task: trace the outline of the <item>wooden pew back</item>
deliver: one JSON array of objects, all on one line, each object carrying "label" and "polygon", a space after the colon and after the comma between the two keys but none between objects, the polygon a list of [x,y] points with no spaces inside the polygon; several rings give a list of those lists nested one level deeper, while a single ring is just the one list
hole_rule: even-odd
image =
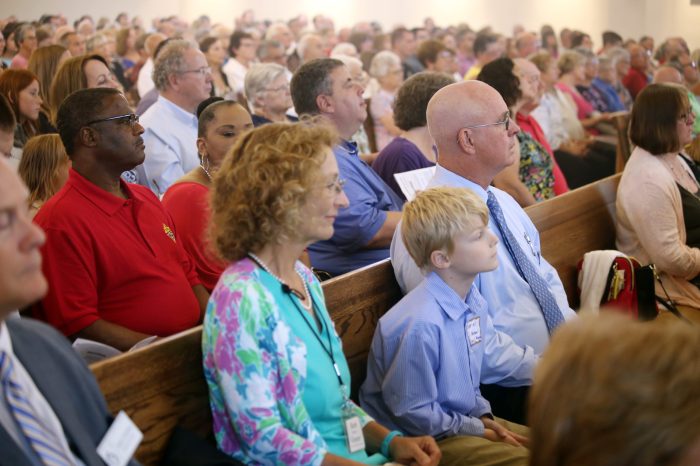
[{"label": "wooden pew back", "polygon": [[575,310],[578,306],[577,273],[577,264],[585,252],[603,249],[615,249],[615,205],[617,188],[621,175],[617,174],[541,203],[529,207],[525,209],[540,233],[540,242],[543,256],[557,271],[564,285],[570,304]]}]

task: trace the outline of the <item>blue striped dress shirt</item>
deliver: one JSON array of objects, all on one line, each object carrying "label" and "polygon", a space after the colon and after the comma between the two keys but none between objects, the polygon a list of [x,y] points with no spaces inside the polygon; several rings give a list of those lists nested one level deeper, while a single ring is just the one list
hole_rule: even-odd
[{"label": "blue striped dress shirt", "polygon": [[512,355],[508,359],[511,373],[531,374],[536,360],[532,348],[518,347],[510,338],[495,331],[488,312],[488,305],[473,284],[465,301],[433,271],[427,278],[381,318],[374,335],[369,358],[367,378],[361,389],[360,398],[363,408],[382,425],[414,435],[450,436],[459,435],[483,435],[484,427],[480,417],[490,413],[490,404],[479,392],[485,346],[497,344]]}]

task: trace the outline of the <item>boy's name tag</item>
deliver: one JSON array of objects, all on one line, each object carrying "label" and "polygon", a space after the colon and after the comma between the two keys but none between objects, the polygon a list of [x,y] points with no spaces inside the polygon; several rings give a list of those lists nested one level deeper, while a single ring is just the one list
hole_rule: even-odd
[{"label": "boy's name tag", "polygon": [[343,420],[344,427],[347,441],[348,449],[351,454],[365,449],[365,443],[360,420],[358,416],[353,416]]},{"label": "boy's name tag", "polygon": [[119,413],[103,438],[97,448],[97,453],[108,466],[125,466],[131,459],[143,437],[142,433],[124,411],[120,411]]},{"label": "boy's name tag", "polygon": [[482,338],[481,334],[480,321],[480,317],[476,317],[469,320],[467,324],[467,334],[469,342],[472,346],[481,342]]}]

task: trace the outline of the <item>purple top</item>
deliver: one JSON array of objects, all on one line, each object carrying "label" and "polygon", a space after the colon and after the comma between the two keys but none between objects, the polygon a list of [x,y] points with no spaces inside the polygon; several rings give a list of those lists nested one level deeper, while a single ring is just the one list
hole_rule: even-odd
[{"label": "purple top", "polygon": [[427,159],[416,145],[410,141],[402,137],[396,137],[381,151],[376,159],[372,164],[372,168],[384,181],[388,185],[405,201],[405,197],[397,183],[393,175],[399,173],[436,165]]}]

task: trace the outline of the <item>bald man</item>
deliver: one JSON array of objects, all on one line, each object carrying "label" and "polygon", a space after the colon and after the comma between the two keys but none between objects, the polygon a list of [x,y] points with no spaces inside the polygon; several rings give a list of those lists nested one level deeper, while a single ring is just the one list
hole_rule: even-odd
[{"label": "bald man", "polygon": [[[527,215],[510,195],[489,185],[499,172],[516,161],[512,148],[516,141],[515,135],[520,129],[509,115],[508,108],[498,92],[481,81],[465,81],[442,88],[432,97],[427,110],[427,124],[438,151],[438,165],[429,186],[450,186],[470,188],[489,204],[490,216],[489,227],[499,239],[498,250],[499,265],[496,270],[478,275],[475,284],[488,303],[489,311],[497,330],[507,334],[520,346],[531,346],[539,355],[545,348],[556,325],[576,315],[568,304],[564,288],[555,270],[541,255],[538,231]],[[482,393],[491,403],[495,415],[520,423],[525,423],[524,408],[532,375],[515,377],[503,371],[506,366],[502,347],[487,347],[481,383],[499,385],[482,385]],[[394,234],[390,252],[396,277],[403,291],[408,292],[422,281],[423,276],[409,255],[399,234]],[[494,220],[497,215],[501,219],[504,229]],[[506,236],[510,242],[503,241]]]},{"label": "bald man", "polygon": [[[653,83],[660,84],[673,84],[681,86],[686,90],[691,108],[695,115],[700,115],[700,103],[694,93],[685,87],[686,83],[684,77],[679,69],[670,65],[664,65],[657,69],[653,76]],[[693,127],[693,136],[700,134],[700,118],[696,118]]]},{"label": "bald man", "polygon": [[648,60],[648,56],[646,50],[640,45],[634,44],[629,47],[628,50],[630,54],[630,68],[627,74],[622,80],[623,84],[629,91],[632,97],[636,98],[637,94],[648,84],[649,78],[647,74]]}]

